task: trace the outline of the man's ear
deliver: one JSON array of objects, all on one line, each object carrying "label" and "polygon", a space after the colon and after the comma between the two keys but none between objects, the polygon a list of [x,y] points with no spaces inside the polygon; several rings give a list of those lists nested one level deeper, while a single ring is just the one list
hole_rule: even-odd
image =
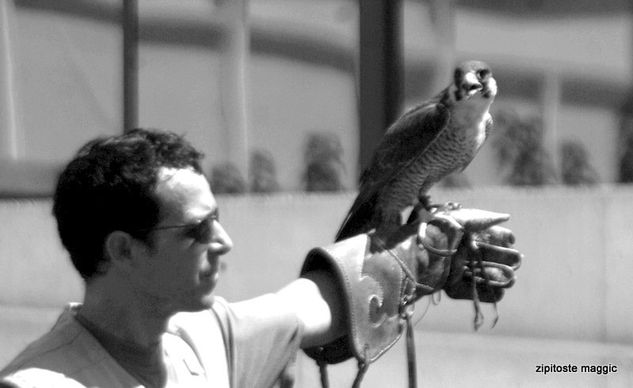
[{"label": "man's ear", "polygon": [[108,259],[110,265],[119,267],[128,268],[134,265],[133,248],[134,241],[131,235],[122,231],[113,231],[106,237],[104,245],[104,253]]}]

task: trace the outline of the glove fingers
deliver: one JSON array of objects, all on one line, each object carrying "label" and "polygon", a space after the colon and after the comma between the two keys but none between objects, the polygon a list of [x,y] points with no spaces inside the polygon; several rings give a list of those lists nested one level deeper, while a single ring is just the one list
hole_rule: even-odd
[{"label": "glove fingers", "polygon": [[488,211],[477,209],[459,209],[450,211],[449,215],[453,218],[468,232],[476,232],[484,230],[501,223],[509,220],[510,216],[509,214]]},{"label": "glove fingers", "polygon": [[477,286],[478,296],[481,302],[488,303],[492,303],[500,301],[503,298],[505,291],[503,288],[491,288],[483,286]]},{"label": "glove fingers", "polygon": [[[480,267],[474,270],[475,275],[474,279],[477,284],[486,284],[492,287],[503,288],[511,287],[514,283],[515,279],[515,275],[513,269],[505,265],[488,262],[483,262],[485,274]],[[472,281],[472,272],[469,270],[465,270],[464,276],[470,281]]]},{"label": "glove fingers", "polygon": [[521,264],[522,256],[516,249],[502,247],[482,242],[477,242],[477,247],[481,252],[485,262],[496,263],[504,265],[509,267],[513,270],[517,270]]},{"label": "glove fingers", "polygon": [[512,247],[515,241],[514,235],[510,229],[497,225],[495,225],[481,232],[476,234],[476,239],[480,241],[484,241],[490,244],[505,247]]}]

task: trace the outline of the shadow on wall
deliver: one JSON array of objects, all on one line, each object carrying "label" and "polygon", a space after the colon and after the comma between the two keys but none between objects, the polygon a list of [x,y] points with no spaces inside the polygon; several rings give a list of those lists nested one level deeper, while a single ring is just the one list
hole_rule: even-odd
[{"label": "shadow on wall", "polygon": [[[304,171],[301,178],[304,191],[309,192],[337,192],[345,190],[342,180],[345,169],[343,161],[343,149],[341,141],[338,135],[328,132],[314,132],[308,135],[304,150]],[[256,149],[251,154],[247,181],[236,166],[230,162],[221,163],[213,166],[210,178],[214,193],[219,194],[272,193],[282,191],[277,179],[276,165],[272,153],[266,150]]]},{"label": "shadow on wall", "polygon": [[500,172],[504,183],[513,186],[542,186],[560,183],[564,185],[577,186],[589,186],[598,183],[599,179],[598,175],[590,160],[589,155],[585,147],[581,142],[574,140],[562,140],[559,145],[560,149],[560,171],[557,171],[552,159],[544,144],[544,131],[541,117],[536,116],[522,117],[512,110],[501,110],[495,116],[495,134],[492,142],[495,152]]},{"label": "shadow on wall", "polygon": [[340,139],[336,134],[324,132],[316,132],[309,135],[306,145],[304,158],[305,166],[305,171],[303,175],[303,183],[305,192],[332,192],[343,191],[342,176],[345,171],[343,160],[343,150]]}]

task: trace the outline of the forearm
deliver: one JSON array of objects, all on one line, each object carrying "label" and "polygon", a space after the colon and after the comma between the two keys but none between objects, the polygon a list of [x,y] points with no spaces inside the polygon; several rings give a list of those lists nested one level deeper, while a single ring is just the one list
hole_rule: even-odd
[{"label": "forearm", "polygon": [[507,220],[509,215],[473,209],[464,209],[452,203],[428,215],[403,226],[386,241],[376,239],[372,233],[360,235],[325,246],[312,249],[307,255],[301,270],[302,278],[281,291],[291,301],[306,330],[302,345],[307,355],[321,363],[337,363],[353,357],[365,364],[375,361],[401,337],[404,322],[413,303],[422,296],[443,290],[451,297],[474,299],[477,307],[479,301],[496,302],[503,296],[503,292],[494,292],[489,299],[486,292],[488,288],[502,289],[511,286],[514,273],[520,263],[521,255],[510,247],[513,241],[512,232],[492,227]]},{"label": "forearm", "polygon": [[332,275],[324,270],[315,270],[304,274],[302,278],[297,279],[279,291],[278,295],[295,311],[299,320],[303,327],[303,337],[301,343],[301,348],[313,347],[327,343],[338,337],[343,333],[345,325],[342,303],[342,290]]}]

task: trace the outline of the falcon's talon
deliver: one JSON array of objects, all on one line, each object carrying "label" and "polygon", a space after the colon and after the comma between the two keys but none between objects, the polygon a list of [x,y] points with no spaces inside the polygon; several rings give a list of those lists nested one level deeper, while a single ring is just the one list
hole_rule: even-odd
[{"label": "falcon's talon", "polygon": [[429,207],[431,209],[436,209],[436,210],[440,209],[444,209],[444,205],[437,203],[433,203],[435,204],[430,204]]},{"label": "falcon's talon", "polygon": [[449,201],[450,202],[447,202],[445,206],[451,211],[458,210],[462,208],[462,205],[460,204],[462,203]]}]

